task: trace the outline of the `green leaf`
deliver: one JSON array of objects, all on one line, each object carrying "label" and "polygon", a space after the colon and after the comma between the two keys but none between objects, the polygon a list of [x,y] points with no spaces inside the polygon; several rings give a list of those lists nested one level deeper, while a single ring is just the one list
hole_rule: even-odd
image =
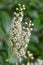
[{"label": "green leaf", "polygon": [[15,58],[11,57],[5,61],[7,61],[7,62],[15,64],[17,61],[17,59]]},{"label": "green leaf", "polygon": [[6,7],[6,3],[0,2],[0,9],[4,9],[2,8]]},{"label": "green leaf", "polygon": [[0,65],[4,65],[4,63],[2,59],[2,56],[0,54]]},{"label": "green leaf", "polygon": [[8,42],[7,38],[4,32],[1,27],[0,25],[0,37],[1,39],[6,41],[7,42]]},{"label": "green leaf", "polygon": [[10,26],[11,22],[11,18],[9,14],[8,13],[4,11],[0,11],[0,17],[1,21],[0,21],[2,26],[6,33],[10,32],[9,31]]},{"label": "green leaf", "polygon": [[0,50],[3,49],[3,44],[4,43],[0,42]]},{"label": "green leaf", "polygon": [[10,27],[11,22],[11,18],[9,14],[8,13],[4,11],[0,11],[0,38],[6,42],[7,44],[8,42],[8,34]]},{"label": "green leaf", "polygon": [[30,0],[29,5],[32,6],[38,7],[37,3],[38,5],[40,1],[38,0]]},{"label": "green leaf", "polygon": [[34,25],[34,31],[37,32],[43,28],[43,25],[41,23],[39,18],[35,18],[33,21]]},{"label": "green leaf", "polygon": [[29,13],[30,17],[34,18],[38,18],[38,14],[37,11],[33,10],[32,12],[32,9]]},{"label": "green leaf", "polygon": [[28,49],[34,53],[36,55],[38,55],[40,53],[37,47],[34,43],[30,42],[28,46]]},{"label": "green leaf", "polygon": [[32,34],[30,38],[31,41],[35,43],[39,43],[39,41],[38,37],[34,34]]}]

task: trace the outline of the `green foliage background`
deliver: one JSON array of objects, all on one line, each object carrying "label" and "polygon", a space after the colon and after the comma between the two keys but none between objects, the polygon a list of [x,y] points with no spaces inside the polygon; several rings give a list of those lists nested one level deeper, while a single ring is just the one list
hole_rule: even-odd
[{"label": "green foliage background", "polygon": [[[9,34],[8,34],[10,26],[12,19],[13,15],[14,17],[13,13],[15,10],[15,5],[19,4],[17,3],[25,4],[26,8],[26,10],[24,12],[24,21],[26,17],[30,18],[34,24],[34,29],[30,38],[30,42],[27,49],[31,51],[34,55],[35,59],[33,60],[39,59],[37,58],[43,59],[43,0],[0,0],[0,65],[8,65],[10,64],[6,62],[6,60],[8,57],[8,51],[7,53],[8,47],[8,40]],[[28,20],[27,19],[27,21],[28,21]]]}]

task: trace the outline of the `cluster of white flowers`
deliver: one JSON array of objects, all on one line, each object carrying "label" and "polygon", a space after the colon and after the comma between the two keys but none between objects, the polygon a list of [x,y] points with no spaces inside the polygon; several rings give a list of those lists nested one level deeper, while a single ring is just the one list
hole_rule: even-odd
[{"label": "cluster of white flowers", "polygon": [[39,59],[37,59],[37,61],[33,64],[36,65],[43,65],[43,60]]},{"label": "cluster of white flowers", "polygon": [[[18,12],[20,13],[14,12],[14,17],[12,21],[11,26],[9,33],[10,34],[9,45],[12,50],[12,54],[16,56],[20,63],[21,61],[22,63],[22,59],[25,58],[26,58],[26,51],[30,38],[31,32],[33,29],[31,26],[35,25],[31,22],[31,19],[29,22],[25,22],[23,27],[22,23],[23,25],[22,19],[23,21],[23,12],[25,9],[25,5],[20,6],[22,5],[20,4],[17,5],[20,7],[15,9],[20,11]],[[30,58],[33,59],[35,58],[33,56],[29,51],[27,52]],[[15,64],[17,65],[17,63]],[[28,63],[27,65],[29,65]]]}]

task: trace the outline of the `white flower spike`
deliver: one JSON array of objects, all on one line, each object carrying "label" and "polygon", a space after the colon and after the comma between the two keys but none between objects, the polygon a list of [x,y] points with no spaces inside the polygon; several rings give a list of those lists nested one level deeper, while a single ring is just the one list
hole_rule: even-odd
[{"label": "white flower spike", "polygon": [[[21,62],[23,58],[25,58],[26,57],[26,50],[30,39],[30,35],[31,35],[31,30],[34,30],[32,28],[30,28],[31,27],[31,25],[34,25],[31,23],[31,19],[29,23],[28,22],[25,22],[24,24],[26,24],[27,25],[27,28],[25,26],[22,25],[24,23],[22,21],[23,20],[23,16],[24,14],[23,14],[23,11],[25,9],[25,5],[24,5],[21,7],[21,4],[18,4],[19,5],[19,8],[16,8],[16,10],[19,10],[20,12],[18,13],[17,12],[14,12],[14,16],[11,25],[10,31],[9,34],[10,34],[10,38],[9,38],[9,46],[12,51],[12,54],[16,56],[18,60]],[[30,53],[30,51],[28,51],[29,56],[31,56],[31,54],[29,54]],[[30,24],[30,27],[28,26]],[[29,65],[29,63],[26,64]],[[23,63],[22,65],[24,65]],[[15,16],[15,15],[17,15]],[[24,57],[22,58],[22,57]],[[33,58],[33,57],[32,58]],[[17,64],[16,64],[17,65]]]}]

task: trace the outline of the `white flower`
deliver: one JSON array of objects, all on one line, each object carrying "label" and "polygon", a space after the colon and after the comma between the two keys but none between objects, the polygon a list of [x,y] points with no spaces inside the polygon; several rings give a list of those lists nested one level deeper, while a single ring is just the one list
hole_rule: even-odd
[{"label": "white flower", "polygon": [[20,52],[21,56],[25,56],[25,51],[23,47],[21,50],[20,48]]},{"label": "white flower", "polygon": [[30,62],[27,62],[27,65],[30,65]]},{"label": "white flower", "polygon": [[24,29],[25,29],[24,25],[23,28]]},{"label": "white flower", "polygon": [[21,4],[17,4],[20,6],[21,6]]},{"label": "white flower", "polygon": [[33,26],[34,26],[33,22],[32,25]]},{"label": "white flower", "polygon": [[16,15],[16,12],[14,12],[14,15]]},{"label": "white flower", "polygon": [[34,55],[31,53],[28,55],[31,57]]},{"label": "white flower", "polygon": [[24,63],[21,65],[26,65]]},{"label": "white flower", "polygon": [[25,5],[23,5],[23,8],[25,8]]},{"label": "white flower", "polygon": [[30,64],[33,65],[33,63]]},{"label": "white flower", "polygon": [[27,46],[29,45],[25,44],[25,48],[27,48]]},{"label": "white flower", "polygon": [[22,60],[22,59],[21,57],[19,60],[20,64]]},{"label": "white flower", "polygon": [[19,10],[17,7],[16,10]]},{"label": "white flower", "polygon": [[35,57],[31,57],[32,61],[34,58]]},{"label": "white flower", "polygon": [[31,31],[33,31],[33,28],[30,28]]},{"label": "white flower", "polygon": [[[34,24],[32,24],[30,19],[29,25],[26,21],[24,24],[28,26],[27,27],[22,25],[23,23],[22,24],[23,16],[23,10],[25,9],[25,5],[24,4],[21,8],[21,4],[18,4],[20,8],[21,9],[17,8],[15,9],[20,11],[22,11],[18,13],[14,12],[14,16],[11,24],[10,32],[8,33],[10,33],[9,44],[10,49],[12,49],[12,55],[15,55],[19,61],[20,63],[24,57],[25,58],[27,58],[26,55],[26,50],[28,46],[28,44],[30,40],[31,30],[32,30],[34,29],[29,27]],[[31,59],[33,59],[33,57],[32,52],[31,54],[28,50],[28,54]],[[29,65],[29,62],[26,64]],[[15,64],[17,65],[17,63]],[[23,57],[23,58],[22,58],[22,57]]]},{"label": "white flower", "polygon": [[25,24],[28,24],[26,21]]}]

